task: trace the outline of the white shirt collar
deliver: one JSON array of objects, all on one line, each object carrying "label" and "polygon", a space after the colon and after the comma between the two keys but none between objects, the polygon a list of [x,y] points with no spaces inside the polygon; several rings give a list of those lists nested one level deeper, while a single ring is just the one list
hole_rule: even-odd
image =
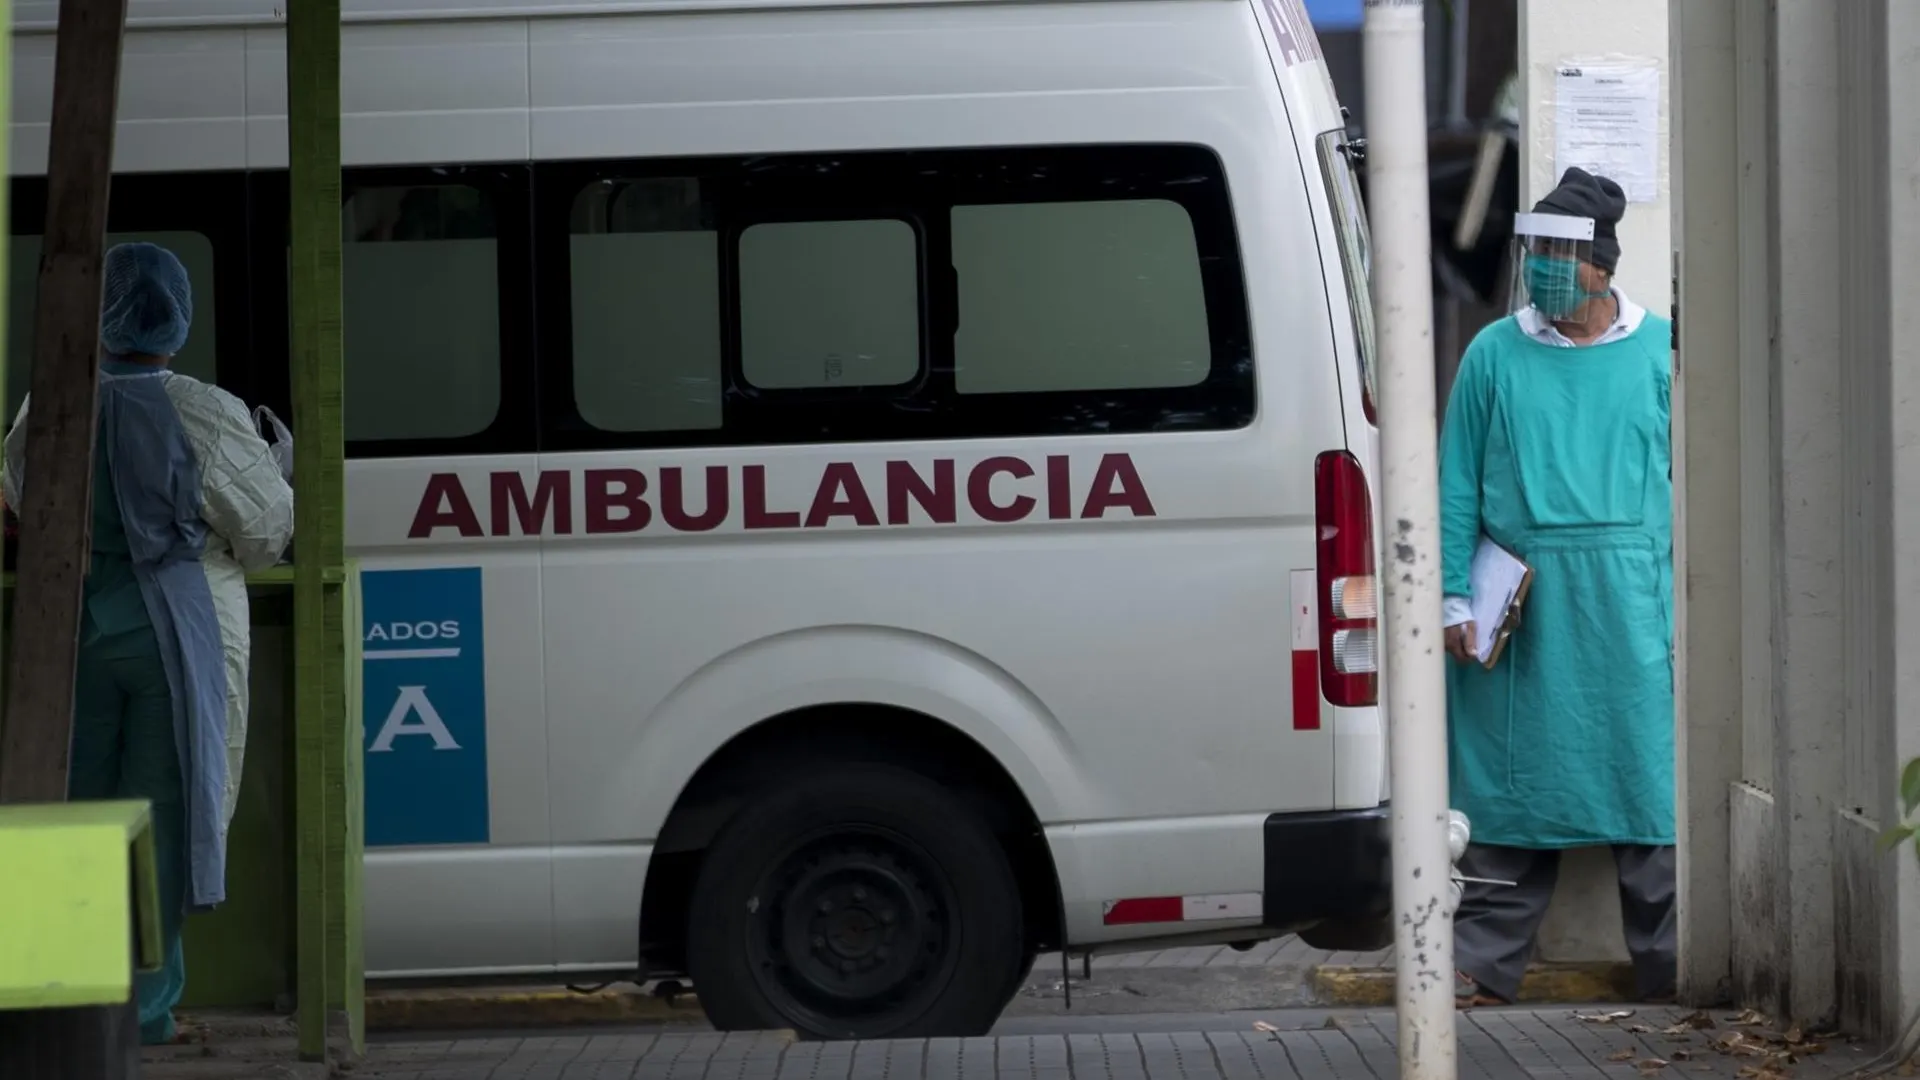
[{"label": "white shirt collar", "polygon": [[[1629,336],[1638,329],[1646,314],[1646,310],[1630,300],[1618,287],[1609,290],[1617,303],[1616,319],[1603,334],[1586,344],[1590,346],[1607,344]],[[1515,317],[1523,333],[1540,343],[1564,348],[1583,347],[1565,336],[1537,309],[1528,307],[1516,313]]]}]

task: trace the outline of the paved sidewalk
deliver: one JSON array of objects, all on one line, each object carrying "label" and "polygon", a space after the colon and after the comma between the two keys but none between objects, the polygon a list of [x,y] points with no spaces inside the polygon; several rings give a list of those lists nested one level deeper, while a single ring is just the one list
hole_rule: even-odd
[{"label": "paved sidewalk", "polygon": [[[370,1080],[765,1080],[1392,1080],[1397,1071],[1393,1013],[1370,1010],[1317,1016],[1313,1027],[1293,1027],[1302,1017],[1272,1012],[1270,1022],[1231,1018],[1207,1031],[1126,1033],[1124,1018],[1111,1018],[1114,1032],[858,1043],[800,1043],[781,1033],[578,1034],[376,1044],[349,1075]],[[1481,1010],[1460,1015],[1460,1079],[1467,1080],[1830,1080],[1870,1059],[1868,1049],[1830,1038],[1767,1031],[1755,1018],[1667,1009],[1558,1009]],[[263,1064],[162,1053],[149,1058],[148,1080],[287,1076],[292,1072]]]},{"label": "paved sidewalk", "polygon": [[[1151,952],[1101,956],[1092,961],[1093,980],[1082,982],[1083,962],[1071,964],[1074,1006],[1100,1013],[1139,1011],[1142,1004],[1154,1011],[1214,1011],[1295,1007],[1369,1008],[1390,1006],[1394,998],[1393,949],[1365,952],[1319,950],[1292,936],[1259,944],[1244,951],[1224,946],[1176,948]],[[1539,963],[1530,966],[1518,1000],[1525,1005],[1632,1000],[1637,991],[1631,965],[1617,962]],[[1064,998],[1059,954],[1041,956],[1030,979],[1010,1007],[1008,1016],[1035,1015],[1049,1010]]]},{"label": "paved sidewalk", "polygon": [[[1292,936],[1238,951],[1226,946],[1194,947],[1098,956],[1092,962],[1092,980],[1083,979],[1083,960],[1076,958],[1070,963],[1073,1012],[1099,1014],[1231,1012],[1243,1010],[1305,1007],[1318,1004],[1371,1005],[1378,1002],[1324,1000],[1316,992],[1317,971],[1332,958],[1364,954],[1340,954],[1310,948]],[[1008,1016],[1058,1015],[1066,1000],[1061,959],[1058,953],[1042,955],[1007,1011]]]},{"label": "paved sidewalk", "polygon": [[[1311,948],[1297,936],[1289,936],[1263,942],[1243,952],[1227,946],[1185,947],[1148,952],[1107,955],[1094,958],[1093,968],[1096,973],[1107,970],[1278,967],[1306,970],[1325,964],[1360,967],[1391,966],[1391,949],[1377,952],[1334,952]],[[1036,974],[1060,969],[1059,954],[1045,954],[1036,962]],[[1081,969],[1077,960],[1073,965],[1076,975]]]}]

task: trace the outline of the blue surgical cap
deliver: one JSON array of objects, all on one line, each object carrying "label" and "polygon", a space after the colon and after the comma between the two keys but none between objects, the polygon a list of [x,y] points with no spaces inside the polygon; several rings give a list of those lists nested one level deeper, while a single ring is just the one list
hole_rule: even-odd
[{"label": "blue surgical cap", "polygon": [[105,256],[102,312],[100,328],[102,349],[111,356],[141,355],[169,358],[177,354],[186,342],[192,317],[191,285],[186,269],[172,252],[151,243],[129,243],[112,247]]}]

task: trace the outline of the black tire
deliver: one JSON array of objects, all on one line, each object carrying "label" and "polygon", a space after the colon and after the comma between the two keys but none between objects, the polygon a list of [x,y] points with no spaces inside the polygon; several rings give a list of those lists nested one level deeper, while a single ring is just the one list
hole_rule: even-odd
[{"label": "black tire", "polygon": [[1021,899],[1006,853],[972,807],[918,774],[887,766],[851,765],[826,768],[758,796],[731,820],[707,852],[692,891],[686,961],[696,995],[717,1030],[792,1029],[806,1037],[840,1039],[984,1035],[1012,997],[1025,955]]},{"label": "black tire", "polygon": [[1037,950],[1030,945],[1024,945],[1022,957],[1014,969],[1014,978],[1005,996],[1009,1002],[1032,982],[1039,954]]}]

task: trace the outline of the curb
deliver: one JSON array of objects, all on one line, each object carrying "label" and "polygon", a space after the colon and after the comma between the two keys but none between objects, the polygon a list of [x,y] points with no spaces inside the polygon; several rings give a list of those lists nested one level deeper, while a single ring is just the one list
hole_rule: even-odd
[{"label": "curb", "polygon": [[[1535,964],[1528,969],[1518,995],[1518,1003],[1535,1004],[1600,1003],[1634,1002],[1637,998],[1634,970],[1630,964],[1601,962],[1573,964]],[[1318,965],[1311,970],[1311,985],[1318,1000],[1325,1005],[1344,1007],[1392,1007],[1395,1003],[1395,971],[1389,968]]]},{"label": "curb", "polygon": [[692,994],[677,995],[670,1000],[632,987],[579,992],[562,987],[464,987],[456,988],[370,990],[365,1001],[367,1030],[384,1032],[565,1027],[597,1025],[687,1023],[705,1025],[705,1017]]}]

